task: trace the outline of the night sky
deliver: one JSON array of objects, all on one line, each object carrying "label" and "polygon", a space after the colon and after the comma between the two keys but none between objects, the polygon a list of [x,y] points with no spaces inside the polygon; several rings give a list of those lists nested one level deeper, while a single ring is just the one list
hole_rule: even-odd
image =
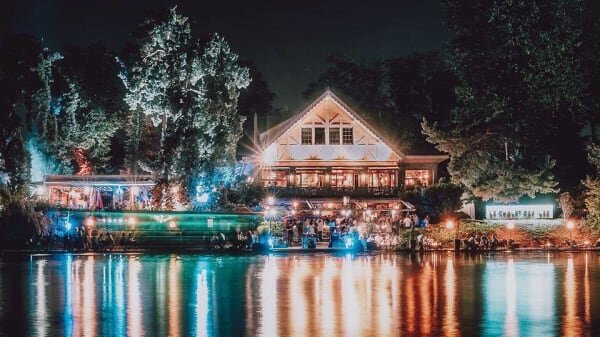
[{"label": "night sky", "polygon": [[264,74],[272,89],[278,96],[276,105],[296,110],[302,103],[301,93],[309,82],[315,79],[324,68],[326,55],[336,52],[345,53],[357,59],[375,57],[383,58],[394,57],[441,48],[449,38],[443,23],[442,12],[439,0],[345,1],[282,0],[268,1],[171,1],[141,0],[2,0],[0,6],[1,29],[5,32],[19,32],[31,34],[43,38],[46,46],[57,50],[66,45],[87,45],[97,41],[118,52],[130,39],[130,34],[149,11],[167,8],[177,4],[181,13],[190,18],[193,32],[198,35],[209,32],[218,32],[226,37],[234,49],[242,58],[253,60]]}]

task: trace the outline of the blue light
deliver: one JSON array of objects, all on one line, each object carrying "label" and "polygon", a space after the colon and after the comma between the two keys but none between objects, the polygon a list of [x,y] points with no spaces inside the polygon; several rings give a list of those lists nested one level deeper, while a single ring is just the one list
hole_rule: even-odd
[{"label": "blue light", "polygon": [[68,220],[65,224],[65,228],[68,232],[70,230],[72,225],[71,224]]},{"label": "blue light", "polygon": [[345,244],[346,248],[349,248],[353,246],[353,240],[349,238],[348,238],[345,240]]},{"label": "blue light", "polygon": [[268,240],[269,247],[271,247],[272,249],[273,245],[273,240],[274,239],[270,238]]}]

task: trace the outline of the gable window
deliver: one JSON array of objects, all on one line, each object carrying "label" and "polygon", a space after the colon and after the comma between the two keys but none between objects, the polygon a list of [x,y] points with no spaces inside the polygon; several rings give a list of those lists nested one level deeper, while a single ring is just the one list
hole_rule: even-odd
[{"label": "gable window", "polygon": [[302,128],[301,131],[301,141],[302,145],[312,145],[312,129],[310,128]]},{"label": "gable window", "polygon": [[349,145],[353,144],[353,129],[351,128],[343,128],[342,139],[344,145]]},{"label": "gable window", "polygon": [[329,144],[335,145],[339,145],[340,143],[340,129],[338,128],[329,128]]},{"label": "gable window", "polygon": [[315,131],[315,144],[317,145],[321,145],[325,144],[325,129],[326,128],[318,127],[314,129]]}]

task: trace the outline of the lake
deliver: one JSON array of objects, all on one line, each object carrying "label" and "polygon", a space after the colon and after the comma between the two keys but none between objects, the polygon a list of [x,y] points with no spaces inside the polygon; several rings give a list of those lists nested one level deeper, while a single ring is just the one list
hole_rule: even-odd
[{"label": "lake", "polygon": [[231,256],[221,255],[84,254],[24,255],[0,258],[0,336],[344,336],[572,336],[600,334],[600,254],[595,252],[577,253],[498,253],[494,255],[457,255],[443,252],[411,255],[379,253],[354,255],[308,254]]}]

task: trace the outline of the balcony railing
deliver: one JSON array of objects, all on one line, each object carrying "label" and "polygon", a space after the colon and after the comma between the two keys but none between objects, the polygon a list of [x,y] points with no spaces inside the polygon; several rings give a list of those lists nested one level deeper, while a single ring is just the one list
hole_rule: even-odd
[{"label": "balcony railing", "polygon": [[269,194],[272,194],[279,197],[344,197],[342,196],[370,198],[371,197],[397,197],[402,188],[400,187],[265,187],[264,191]]}]

